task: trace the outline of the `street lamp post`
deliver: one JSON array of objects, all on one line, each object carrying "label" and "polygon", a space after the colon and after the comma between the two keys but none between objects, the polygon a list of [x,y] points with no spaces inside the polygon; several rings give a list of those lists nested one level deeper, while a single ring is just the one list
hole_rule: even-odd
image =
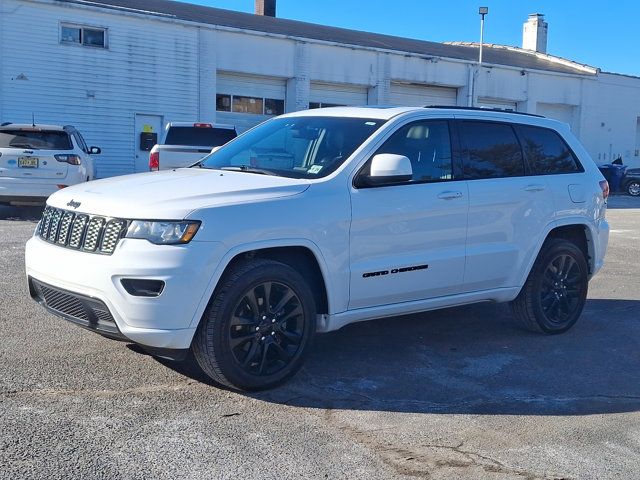
[{"label": "street lamp post", "polygon": [[481,17],[480,37],[479,58],[479,66],[483,65],[482,64],[483,56],[484,31],[484,23],[485,15],[488,14],[488,7],[479,7],[479,13]]}]

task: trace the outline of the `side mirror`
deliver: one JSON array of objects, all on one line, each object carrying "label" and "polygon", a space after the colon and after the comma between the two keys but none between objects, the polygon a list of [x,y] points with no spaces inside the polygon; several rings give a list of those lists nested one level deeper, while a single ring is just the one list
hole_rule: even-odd
[{"label": "side mirror", "polygon": [[92,145],[89,149],[89,153],[93,155],[96,155],[101,153],[101,148],[93,146]]},{"label": "side mirror", "polygon": [[210,154],[212,154],[219,150],[222,147],[220,146],[216,146],[211,149]]},{"label": "side mirror", "polygon": [[400,183],[408,181],[412,179],[412,168],[410,160],[406,156],[394,154],[377,154],[372,158],[370,168],[370,174],[363,176],[360,180],[361,186],[373,186],[387,184]]}]

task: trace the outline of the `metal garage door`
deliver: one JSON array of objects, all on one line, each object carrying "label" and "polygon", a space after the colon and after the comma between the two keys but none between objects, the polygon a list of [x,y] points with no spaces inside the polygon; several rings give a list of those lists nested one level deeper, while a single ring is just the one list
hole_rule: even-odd
[{"label": "metal garage door", "polygon": [[570,105],[562,104],[538,103],[536,113],[543,116],[564,122],[569,124],[573,131],[574,115],[574,107]]},{"label": "metal garage door", "polygon": [[309,101],[310,108],[315,108],[340,105],[366,105],[368,98],[368,91],[366,87],[355,85],[331,83],[311,82]]},{"label": "metal garage door", "polygon": [[286,92],[286,80],[282,78],[268,77],[219,72],[217,76],[216,115],[216,122],[235,125],[238,132],[242,132],[275,115],[284,113],[284,108]]},{"label": "metal garage door", "polygon": [[456,105],[457,101],[457,88],[442,87],[426,85],[405,84],[399,83],[392,83],[390,93],[390,104],[400,106],[416,106],[439,105]]},{"label": "metal garage door", "polygon": [[494,99],[484,98],[480,97],[482,98],[478,98],[477,105],[478,107],[482,107],[494,109],[498,109],[508,111],[517,111],[517,103],[512,101],[499,99]]}]

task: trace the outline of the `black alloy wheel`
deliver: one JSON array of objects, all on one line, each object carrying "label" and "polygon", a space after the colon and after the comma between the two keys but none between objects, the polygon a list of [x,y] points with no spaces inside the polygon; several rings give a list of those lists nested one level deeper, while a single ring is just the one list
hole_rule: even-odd
[{"label": "black alloy wheel", "polygon": [[202,318],[192,344],[195,359],[204,372],[215,382],[239,390],[261,390],[271,388],[287,380],[299,370],[310,347],[316,328],[316,310],[314,298],[311,288],[303,276],[289,265],[266,259],[255,259],[231,268],[220,281]]},{"label": "black alloy wheel", "polygon": [[551,238],[545,242],[528,277],[517,298],[510,303],[516,320],[525,328],[532,331],[554,334],[565,332],[575,324],[582,312],[586,299],[588,287],[588,267],[584,253],[577,245],[565,239]]},{"label": "black alloy wheel", "polygon": [[569,254],[561,253],[551,260],[544,271],[543,275],[541,293],[541,307],[549,322],[554,325],[562,326],[573,316],[580,303],[580,295],[582,288],[582,278],[583,274],[577,261]]},{"label": "black alloy wheel", "polygon": [[275,282],[263,282],[245,291],[234,309],[228,332],[228,340],[234,357],[239,366],[247,373],[255,375],[273,375],[288,366],[300,348],[305,328],[306,321],[300,298],[288,285]]}]

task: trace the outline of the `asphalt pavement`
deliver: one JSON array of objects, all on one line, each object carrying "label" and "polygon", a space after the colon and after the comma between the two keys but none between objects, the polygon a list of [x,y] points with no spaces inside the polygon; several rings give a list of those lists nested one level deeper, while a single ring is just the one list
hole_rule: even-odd
[{"label": "asphalt pavement", "polygon": [[27,296],[24,274],[24,244],[34,230],[40,210],[0,208],[0,479],[32,478],[219,479],[458,479],[577,479],[640,478],[640,199],[614,195],[608,214],[612,229],[605,269],[592,280],[584,314],[573,329],[560,336],[541,336],[515,328],[507,305],[485,304],[360,323],[319,337],[303,370],[284,387],[257,394],[238,394],[210,385],[196,368],[143,355],[137,348],[87,332],[45,312]]}]

